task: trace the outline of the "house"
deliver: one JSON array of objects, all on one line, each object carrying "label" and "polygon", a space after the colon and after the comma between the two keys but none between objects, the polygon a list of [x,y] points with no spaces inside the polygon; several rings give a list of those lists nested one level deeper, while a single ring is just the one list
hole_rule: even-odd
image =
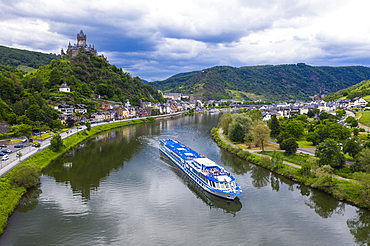
[{"label": "house", "polygon": [[92,121],[99,122],[104,121],[104,114],[103,116],[102,112],[98,112],[96,113],[92,113],[91,116]]},{"label": "house", "polygon": [[65,82],[59,87],[59,91],[64,92],[70,92],[70,88],[68,86],[66,82]]},{"label": "house", "polygon": [[84,104],[76,104],[74,110],[74,111],[79,113],[82,114],[86,114],[87,112],[87,106]]},{"label": "house", "polygon": [[73,117],[74,107],[67,104],[61,104],[59,105],[54,107],[54,109],[56,109],[60,111],[68,117],[72,118]]},{"label": "house", "polygon": [[367,107],[365,106],[369,103],[366,100],[361,97],[356,97],[351,100],[350,101],[348,106],[354,108],[362,108]]}]

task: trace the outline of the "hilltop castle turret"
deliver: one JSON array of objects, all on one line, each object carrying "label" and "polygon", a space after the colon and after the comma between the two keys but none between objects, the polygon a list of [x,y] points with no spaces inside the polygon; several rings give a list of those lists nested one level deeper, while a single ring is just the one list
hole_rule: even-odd
[{"label": "hilltop castle turret", "polygon": [[61,58],[64,58],[65,56],[69,56],[69,58],[72,58],[78,55],[78,53],[80,53],[82,52],[87,54],[88,56],[92,54],[97,55],[97,51],[94,47],[94,43],[91,47],[91,44],[87,45],[86,42],[86,35],[81,29],[80,33],[77,33],[77,44],[74,44],[73,47],[69,41],[69,44],[66,53],[64,51],[62,47],[61,52]]}]

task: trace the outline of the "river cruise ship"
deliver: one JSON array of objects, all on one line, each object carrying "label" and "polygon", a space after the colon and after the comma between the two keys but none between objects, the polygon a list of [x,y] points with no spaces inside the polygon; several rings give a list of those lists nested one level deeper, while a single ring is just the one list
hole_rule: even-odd
[{"label": "river cruise ship", "polygon": [[197,184],[206,191],[217,196],[228,199],[233,200],[242,193],[243,189],[235,182],[235,178],[226,170],[211,160],[200,154],[176,140],[168,139],[162,139],[160,142],[160,151],[164,154]]}]

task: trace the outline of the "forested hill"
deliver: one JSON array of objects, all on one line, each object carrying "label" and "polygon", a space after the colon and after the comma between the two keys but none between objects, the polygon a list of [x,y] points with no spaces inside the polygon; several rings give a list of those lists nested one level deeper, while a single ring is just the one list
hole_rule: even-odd
[{"label": "forested hill", "polygon": [[36,69],[42,66],[48,65],[52,60],[56,60],[60,58],[60,56],[53,54],[49,54],[24,50],[17,49],[5,47],[6,46],[0,46],[0,64],[5,65],[9,65],[15,67],[23,66],[24,67],[28,67]]},{"label": "forested hill", "polygon": [[[138,105],[140,100],[155,102],[164,102],[162,95],[149,85],[144,84],[139,77],[132,78],[130,74],[124,72],[115,66],[110,65],[104,58],[92,55],[89,57],[85,54],[80,54],[76,57],[71,59],[67,58],[52,61],[49,65],[41,67],[33,72],[26,74],[9,66],[0,66],[0,122],[3,120],[12,125],[17,124],[24,124],[31,125],[36,121],[40,121],[42,125],[52,128],[55,121],[59,115],[51,110],[51,106],[63,103],[71,105],[80,104],[84,104],[88,106],[88,112],[96,111],[101,105],[92,100],[100,95],[101,98],[112,101],[123,102],[128,98],[133,106]],[[59,87],[64,81],[71,89],[71,93],[59,92]]]},{"label": "forested hill", "polygon": [[370,98],[370,80],[365,80],[348,88],[341,90],[330,95],[324,99],[328,101],[332,100],[336,100],[340,98],[351,99],[355,98],[356,97],[362,97],[369,102]]},{"label": "forested hill", "polygon": [[258,99],[275,100],[283,100],[294,99],[305,100],[321,91],[324,94],[330,94],[358,83],[364,80],[370,79],[370,68],[361,66],[335,67],[320,67],[310,66],[303,63],[287,65],[248,66],[237,68],[226,66],[220,66],[214,67],[200,71],[178,74],[165,80],[148,83],[158,89],[167,92],[189,93],[192,86],[195,94],[204,99],[225,99],[252,100]]}]

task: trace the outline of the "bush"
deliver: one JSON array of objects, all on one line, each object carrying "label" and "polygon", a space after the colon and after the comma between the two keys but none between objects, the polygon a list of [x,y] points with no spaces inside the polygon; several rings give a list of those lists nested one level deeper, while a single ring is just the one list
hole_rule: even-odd
[{"label": "bush", "polygon": [[11,183],[17,187],[25,187],[26,189],[32,187],[36,185],[38,180],[41,173],[41,168],[32,162],[31,164],[22,164],[13,169],[13,171],[11,174]]},{"label": "bush", "polygon": [[62,140],[60,135],[58,134],[54,136],[53,137],[50,142],[50,146],[49,148],[54,152],[56,152],[60,150],[63,146],[63,140]]},{"label": "bush", "polygon": [[298,145],[295,140],[295,139],[291,137],[291,138],[286,139],[281,142],[280,147],[281,149],[285,150],[285,153],[290,154],[288,155],[296,153],[297,149],[298,149]]}]

